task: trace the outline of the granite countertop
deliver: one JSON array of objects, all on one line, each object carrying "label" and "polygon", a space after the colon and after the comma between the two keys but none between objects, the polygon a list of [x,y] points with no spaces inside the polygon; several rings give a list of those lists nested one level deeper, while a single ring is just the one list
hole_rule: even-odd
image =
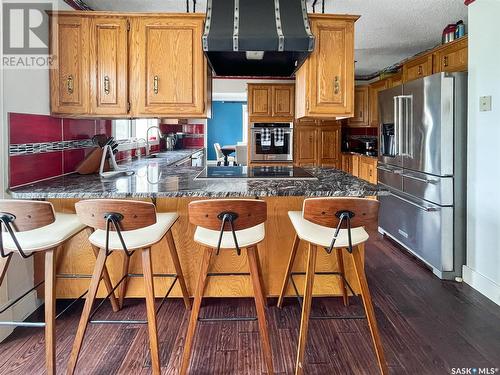
[{"label": "granite countertop", "polygon": [[193,180],[202,171],[203,167],[183,167],[171,166],[177,161],[184,159],[188,154],[174,161],[170,158],[144,158],[120,164],[134,171],[134,175],[104,179],[97,175],[85,175],[71,174],[15,188],[9,191],[13,198],[24,199],[63,198],[106,198],[147,197],[151,198],[164,197],[228,197],[303,196],[370,196],[384,194],[384,190],[376,186],[337,169],[329,168],[310,167],[304,168],[318,180],[274,180],[270,179],[262,180],[241,179]]}]

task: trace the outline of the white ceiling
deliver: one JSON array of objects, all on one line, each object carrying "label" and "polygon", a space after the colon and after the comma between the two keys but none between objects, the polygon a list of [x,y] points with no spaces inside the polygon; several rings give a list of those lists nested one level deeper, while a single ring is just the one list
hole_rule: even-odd
[{"label": "white ceiling", "polygon": [[[467,7],[462,0],[325,0],[325,13],[348,14],[356,14],[362,16],[356,23],[355,47],[356,53],[356,75],[369,75],[396,63],[421,51],[431,48],[440,43],[442,30],[447,24],[456,22],[461,19],[467,24]],[[85,3],[95,10],[154,12],[186,12],[186,0],[84,0]],[[196,12],[205,12],[206,0],[197,0]],[[317,1],[316,12],[321,12],[321,0]],[[192,11],[193,0],[189,0],[190,11]],[[307,0],[311,11],[312,0]]]}]

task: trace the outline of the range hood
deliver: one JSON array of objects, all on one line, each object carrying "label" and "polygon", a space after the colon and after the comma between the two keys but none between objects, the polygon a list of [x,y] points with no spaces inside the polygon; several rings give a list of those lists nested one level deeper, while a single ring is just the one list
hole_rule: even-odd
[{"label": "range hood", "polygon": [[203,48],[211,66],[217,76],[273,76],[290,77],[302,64],[314,48],[314,37],[311,32],[309,24],[305,0],[208,0],[205,27],[203,37]]}]

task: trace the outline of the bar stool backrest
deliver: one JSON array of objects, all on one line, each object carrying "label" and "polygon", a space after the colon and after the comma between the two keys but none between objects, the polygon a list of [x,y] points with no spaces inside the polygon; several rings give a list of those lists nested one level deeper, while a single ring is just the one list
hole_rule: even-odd
[{"label": "bar stool backrest", "polygon": [[[120,230],[126,231],[140,229],[152,225],[156,223],[156,210],[154,205],[149,202],[127,200],[109,199],[93,199],[80,201],[75,204],[76,212],[81,222],[86,225],[95,229],[106,230],[107,226],[105,215],[113,213],[121,215],[122,219],[119,222]],[[110,230],[114,230],[114,226],[110,226]]]},{"label": "bar stool backrest", "polygon": [[11,200],[8,199],[4,200],[0,200],[0,214],[9,214],[15,216],[15,220],[11,224],[14,230],[19,232],[32,230],[51,224],[55,221],[55,215],[53,206],[50,202],[22,200]]},{"label": "bar stool backrest", "polygon": [[[339,223],[339,213],[346,211],[352,212],[354,215],[350,220],[351,224],[351,228],[364,227],[372,230],[377,228],[379,203],[377,200],[362,198],[326,197],[328,198],[309,198],[304,200],[303,209],[303,217],[307,220],[319,225],[332,228],[336,228]],[[347,222],[343,221],[341,228],[347,228]]]},{"label": "bar stool backrest", "polygon": [[[190,223],[208,229],[220,231],[221,227],[222,218],[221,214],[228,213],[233,213],[238,216],[233,222],[234,230],[241,230],[253,227],[266,221],[267,217],[267,203],[261,200],[245,199],[217,199],[213,200],[202,200],[189,203],[188,210]],[[229,231],[232,229],[227,221],[223,231]]]}]

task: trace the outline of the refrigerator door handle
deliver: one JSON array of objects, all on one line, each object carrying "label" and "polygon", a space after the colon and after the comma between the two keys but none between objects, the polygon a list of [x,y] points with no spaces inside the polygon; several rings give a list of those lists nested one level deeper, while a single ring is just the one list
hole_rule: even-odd
[{"label": "refrigerator door handle", "polygon": [[408,95],[404,97],[405,107],[405,143],[406,147],[404,156],[412,157],[413,153],[413,95]]},{"label": "refrigerator door handle", "polygon": [[377,169],[383,171],[396,174],[402,174],[403,171],[400,169],[393,169],[395,170],[390,169],[380,166],[378,166]]},{"label": "refrigerator door handle", "polygon": [[399,116],[400,112],[400,103],[399,96],[396,96],[393,98],[394,102],[394,137],[395,155],[400,155],[401,153],[401,149],[400,151],[401,146],[400,131],[400,119],[401,117]]},{"label": "refrigerator door handle", "polygon": [[396,195],[397,198],[420,209],[424,211],[429,212],[439,211],[441,209],[438,207],[426,207],[418,204],[414,202],[404,198],[398,195]]},{"label": "refrigerator door handle", "polygon": [[403,173],[403,177],[409,178],[417,181],[422,182],[429,184],[435,184],[439,181],[433,180],[422,178],[417,177]]}]

